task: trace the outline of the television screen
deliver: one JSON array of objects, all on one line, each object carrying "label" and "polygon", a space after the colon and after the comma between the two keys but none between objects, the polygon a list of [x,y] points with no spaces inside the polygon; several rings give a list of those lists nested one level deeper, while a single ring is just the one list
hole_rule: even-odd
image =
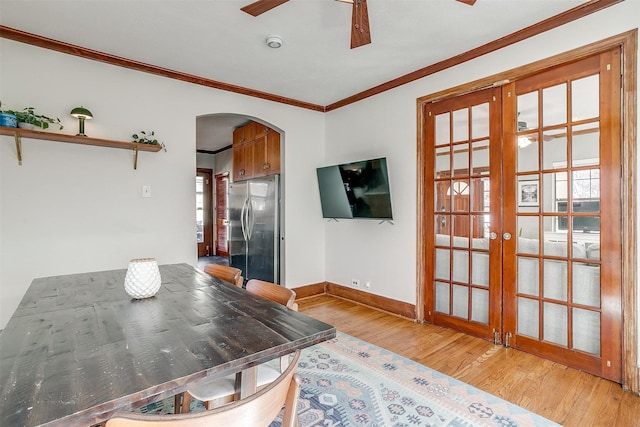
[{"label": "television screen", "polygon": [[[572,228],[573,232],[580,232],[587,233],[600,231],[600,220],[599,216],[574,216],[572,219]],[[600,201],[582,201],[580,202],[573,202],[573,212],[577,212],[598,213],[600,210]],[[566,231],[568,224],[567,216],[558,217],[557,229],[560,231]],[[560,201],[557,203],[558,207],[558,212],[567,212],[567,201]]]},{"label": "television screen", "polygon": [[324,218],[351,218],[392,219],[392,211],[386,157],[318,168],[317,172],[322,209]]}]

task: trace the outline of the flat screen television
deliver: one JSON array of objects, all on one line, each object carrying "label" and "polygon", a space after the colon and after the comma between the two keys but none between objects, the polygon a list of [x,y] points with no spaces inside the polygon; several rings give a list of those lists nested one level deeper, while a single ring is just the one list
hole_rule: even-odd
[{"label": "flat screen television", "polygon": [[317,173],[323,217],[336,219],[357,218],[389,220],[393,219],[386,157],[366,160],[317,168]]},{"label": "flat screen television", "polygon": [[[599,216],[574,216],[572,219],[572,229],[574,233],[579,232],[587,233],[600,232],[600,217]],[[596,214],[600,212],[600,200],[592,200],[590,201],[573,202],[573,212],[583,212]],[[566,216],[558,217],[558,231],[566,231],[568,226],[568,220]],[[567,201],[557,201],[558,212],[567,212]]]}]

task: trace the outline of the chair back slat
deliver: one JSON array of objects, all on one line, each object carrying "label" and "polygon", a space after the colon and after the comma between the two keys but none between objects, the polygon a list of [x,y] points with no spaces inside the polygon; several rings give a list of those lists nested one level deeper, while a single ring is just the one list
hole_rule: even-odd
[{"label": "chair back slat", "polygon": [[227,282],[231,283],[238,287],[242,287],[243,283],[242,271],[238,268],[232,267],[216,264],[209,264],[205,266],[204,271],[208,274],[215,277]]},{"label": "chair back slat", "polygon": [[274,283],[264,281],[255,279],[252,279],[247,282],[246,289],[251,294],[257,295],[283,305],[296,311],[298,306],[295,302],[296,295],[295,291],[292,290]]}]

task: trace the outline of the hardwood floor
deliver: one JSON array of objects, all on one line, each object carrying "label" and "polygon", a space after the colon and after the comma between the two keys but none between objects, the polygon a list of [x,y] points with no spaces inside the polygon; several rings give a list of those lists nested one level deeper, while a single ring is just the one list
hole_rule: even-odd
[{"label": "hardwood floor", "polygon": [[510,348],[495,346],[489,342],[447,329],[431,325],[420,324],[351,302],[324,295],[297,301],[301,312],[336,326],[340,331],[385,348],[500,397],[565,426],[640,426],[640,397],[623,391],[619,384]]}]

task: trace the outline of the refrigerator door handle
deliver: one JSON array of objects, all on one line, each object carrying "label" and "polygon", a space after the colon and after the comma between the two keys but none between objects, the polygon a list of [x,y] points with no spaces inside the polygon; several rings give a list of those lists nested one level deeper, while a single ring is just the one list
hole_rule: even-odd
[{"label": "refrigerator door handle", "polygon": [[246,201],[248,201],[248,215],[247,213],[248,221],[248,238],[251,239],[252,237],[255,220],[254,212],[253,209],[253,205],[250,198]]},{"label": "refrigerator door handle", "polygon": [[242,208],[240,217],[241,227],[243,235],[244,240],[248,240],[247,232],[246,228],[247,226],[246,221],[246,217],[247,203],[248,199],[245,199]]}]

